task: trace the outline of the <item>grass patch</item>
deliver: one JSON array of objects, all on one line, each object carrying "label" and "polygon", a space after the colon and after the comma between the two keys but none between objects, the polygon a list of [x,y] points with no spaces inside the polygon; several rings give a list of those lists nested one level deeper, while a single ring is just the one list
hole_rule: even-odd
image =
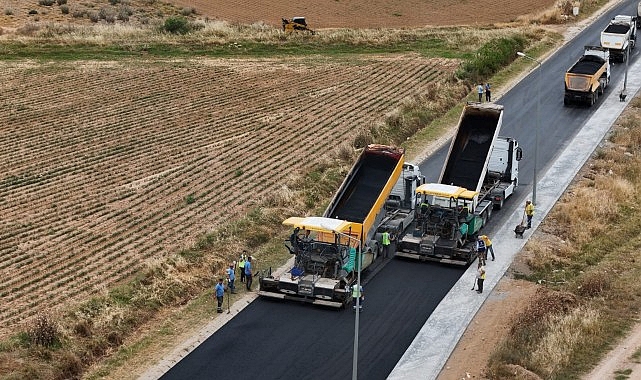
[{"label": "grass patch", "polygon": [[[509,335],[497,348],[490,358],[489,371],[493,376],[507,379],[518,378],[514,369],[529,370],[546,379],[577,379],[592,368],[609,349],[631,329],[641,308],[641,285],[631,280],[641,275],[641,240],[637,227],[641,221],[641,215],[636,211],[641,195],[641,174],[629,168],[641,166],[641,121],[639,117],[641,100],[633,100],[624,114],[617,122],[603,147],[582,170],[566,193],[557,203],[531,241],[525,247],[528,264],[533,273],[528,278],[543,285],[539,295],[513,324]],[[616,376],[629,376],[626,372]]]},{"label": "grass patch", "polygon": [[[477,49],[489,40],[500,41],[505,35],[531,37],[528,28],[509,28],[493,30],[480,30],[473,28],[453,28],[356,30],[340,29],[325,31],[314,36],[301,34],[285,35],[281,29],[262,25],[233,25],[223,22],[194,22],[180,17],[167,19],[164,26],[153,25],[136,27],[116,24],[84,26],[36,25],[25,29],[22,35],[10,36],[0,44],[0,52],[3,60],[32,59],[40,61],[99,59],[113,59],[138,56],[169,58],[201,56],[226,58],[249,57],[306,56],[314,55],[337,56],[351,56],[361,54],[387,54],[412,52],[428,57],[440,57],[456,59],[469,59],[475,57]],[[190,31],[184,34],[178,26],[176,32],[164,32],[169,27],[173,31],[175,24],[183,24],[175,20],[184,20]]]}]

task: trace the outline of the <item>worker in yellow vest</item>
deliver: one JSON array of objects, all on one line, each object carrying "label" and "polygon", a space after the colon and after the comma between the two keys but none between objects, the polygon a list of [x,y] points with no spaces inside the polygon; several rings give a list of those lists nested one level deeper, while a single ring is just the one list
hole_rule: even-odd
[{"label": "worker in yellow vest", "polygon": [[245,281],[245,267],[246,257],[245,252],[247,251],[243,251],[243,254],[241,254],[238,264],[239,272],[240,270],[240,279],[241,283],[244,283]]},{"label": "worker in yellow vest", "polygon": [[479,261],[478,265],[477,274],[477,284],[478,290],[477,288],[477,293],[483,293],[483,291],[484,281],[486,277],[486,273],[485,268],[481,262]]},{"label": "worker in yellow vest", "polygon": [[388,230],[387,229],[383,232],[382,237],[383,257],[385,259],[388,257],[389,253],[389,247],[391,243],[391,236]]},{"label": "worker in yellow vest", "polygon": [[525,212],[527,219],[527,227],[528,229],[531,228],[532,218],[534,214],[534,205],[529,199],[528,201],[527,199],[525,208]]}]

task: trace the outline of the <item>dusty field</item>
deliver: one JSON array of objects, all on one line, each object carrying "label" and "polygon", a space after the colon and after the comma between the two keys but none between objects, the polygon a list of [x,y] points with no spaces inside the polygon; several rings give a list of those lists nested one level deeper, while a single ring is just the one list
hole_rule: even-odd
[{"label": "dusty field", "polygon": [[433,25],[486,25],[494,23],[515,21],[518,16],[537,12],[547,8],[554,4],[555,0],[516,0],[508,2],[501,0],[484,0],[475,2],[444,0],[414,0],[400,1],[378,0],[334,0],[321,2],[314,0],[302,0],[294,2],[287,2],[271,0],[225,0],[213,2],[209,0],[175,0],[171,2],[184,7],[191,7],[201,14],[213,18],[234,21],[264,22],[268,24],[280,25],[281,17],[289,18],[293,16],[305,16],[311,27],[326,28],[346,27],[351,28],[410,27]]},{"label": "dusty field", "polygon": [[0,74],[1,90],[0,101],[5,111],[0,114],[0,213],[0,304],[0,336],[12,331],[15,325],[38,310],[94,294],[140,270],[146,262],[193,244],[198,236],[278,189],[298,170],[319,161],[323,155],[343,142],[352,142],[355,134],[395,108],[408,91],[426,92],[432,82],[452,73],[458,62],[413,56],[387,57],[345,61],[336,60],[320,65],[312,60],[264,61],[201,60],[185,62],[85,63],[58,65],[7,64]]},{"label": "dusty field", "polygon": [[[404,27],[456,25],[487,25],[514,21],[520,16],[538,13],[555,4],[555,0],[516,0],[507,2],[503,0],[482,0],[473,2],[444,0],[407,0],[391,2],[387,0],[331,0],[320,2],[313,0],[301,0],[294,2],[288,2],[272,0],[175,0],[166,2],[153,0],[119,0],[114,7],[106,0],[97,0],[82,2],[68,0],[69,14],[62,14],[59,5],[47,6],[39,5],[39,0],[3,0],[0,16],[0,26],[11,27],[18,27],[27,22],[57,22],[90,23],[88,16],[78,17],[78,12],[98,12],[103,8],[111,10],[116,14],[125,6],[133,11],[131,21],[138,21],[143,18],[154,18],[179,12],[186,8],[194,9],[199,17],[244,23],[262,22],[271,25],[280,26],[281,18],[290,18],[294,16],[305,16],[311,28],[359,28]],[[38,11],[38,14],[28,15],[28,11]]]}]

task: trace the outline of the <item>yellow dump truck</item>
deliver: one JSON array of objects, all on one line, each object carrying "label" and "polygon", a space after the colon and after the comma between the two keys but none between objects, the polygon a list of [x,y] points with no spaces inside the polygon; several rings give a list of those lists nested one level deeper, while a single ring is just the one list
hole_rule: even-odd
[{"label": "yellow dump truck", "polygon": [[[359,269],[366,270],[383,251],[380,236],[383,230],[400,234],[409,223],[406,217],[414,215],[415,193],[422,180],[417,167],[404,162],[404,149],[374,144],[366,147],[348,174],[323,215],[319,217],[291,217],[282,222],[294,230],[284,245],[295,258],[293,267],[281,274],[272,273],[271,269],[259,275],[260,290],[259,296],[304,302],[333,307],[341,307],[352,301],[348,290],[356,280]],[[399,197],[395,197],[395,190],[403,190]],[[406,203],[403,194],[412,197]],[[405,210],[403,204],[408,203],[409,208]]]},{"label": "yellow dump truck", "polygon": [[597,46],[585,46],[583,56],[566,71],[565,76],[565,86],[564,105],[577,104],[582,104],[593,105],[604,92],[610,81],[610,62],[609,64],[610,53],[609,49]]}]

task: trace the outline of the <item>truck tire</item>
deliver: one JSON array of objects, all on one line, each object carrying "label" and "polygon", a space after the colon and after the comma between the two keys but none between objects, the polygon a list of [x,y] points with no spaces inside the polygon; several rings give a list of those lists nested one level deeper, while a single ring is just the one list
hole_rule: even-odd
[{"label": "truck tire", "polygon": [[482,225],[481,223],[481,228],[485,227],[486,223],[487,224],[488,219],[488,215],[487,208],[481,215]]},{"label": "truck tire", "polygon": [[568,106],[570,103],[567,97],[564,97],[564,98],[563,102],[564,106]]},{"label": "truck tire", "polygon": [[497,210],[501,210],[503,206],[504,202],[504,198],[501,198],[500,202],[499,202],[493,206]]}]

